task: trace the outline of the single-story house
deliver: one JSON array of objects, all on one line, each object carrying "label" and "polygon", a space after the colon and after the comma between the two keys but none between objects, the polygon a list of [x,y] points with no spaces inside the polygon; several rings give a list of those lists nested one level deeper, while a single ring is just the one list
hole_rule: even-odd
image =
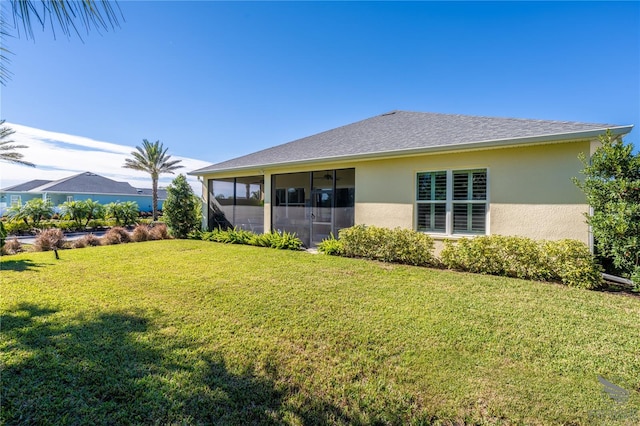
[{"label": "single-story house", "polygon": [[571,179],[580,176],[583,165],[578,157],[581,152],[590,155],[599,145],[599,136],[609,130],[617,137],[631,132],[632,125],[604,124],[396,111],[384,114],[189,172],[203,181],[204,225],[211,229],[218,226],[234,226],[259,232],[273,230],[295,232],[307,246],[312,246],[343,228],[357,224],[407,228],[431,234],[437,241],[467,236],[496,234],[522,236],[538,239],[576,239],[589,244],[591,237],[584,215],[589,211],[584,195]]},{"label": "single-story house", "polygon": [[[15,204],[22,204],[34,198],[41,198],[49,201],[55,206],[68,201],[91,199],[102,204],[107,204],[113,202],[120,202],[133,201],[138,204],[140,211],[152,212],[152,190],[135,188],[127,182],[120,182],[89,172],[84,172],[79,174],[54,181],[44,180],[33,180],[20,184],[0,189],[0,214],[5,209]],[[166,198],[166,189],[158,189],[158,209],[162,209],[163,202]]]}]

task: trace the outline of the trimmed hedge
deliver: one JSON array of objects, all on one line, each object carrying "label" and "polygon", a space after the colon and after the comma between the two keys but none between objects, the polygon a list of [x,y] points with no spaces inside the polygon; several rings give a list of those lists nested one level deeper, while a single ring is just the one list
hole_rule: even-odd
[{"label": "trimmed hedge", "polygon": [[[421,266],[435,266],[439,264],[437,258],[433,255],[434,245],[433,239],[426,234],[411,230],[398,228],[394,229],[362,225],[358,225],[339,230],[339,240],[342,246],[337,248],[338,252],[347,257],[357,257],[375,260]],[[323,249],[336,244],[327,242]]]},{"label": "trimmed hedge", "polygon": [[446,268],[476,273],[504,276],[541,281],[556,281],[571,286],[590,289],[598,288],[602,283],[601,268],[587,246],[577,240],[538,241],[523,237],[510,237],[496,235],[465,238],[455,241],[445,241],[445,246],[441,253],[441,261]]}]

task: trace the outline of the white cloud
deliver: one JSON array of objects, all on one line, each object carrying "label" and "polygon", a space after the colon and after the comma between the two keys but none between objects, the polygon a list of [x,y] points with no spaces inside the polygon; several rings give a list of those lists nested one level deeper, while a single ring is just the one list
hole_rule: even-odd
[{"label": "white cloud", "polygon": [[[14,143],[29,146],[18,151],[24,155],[23,159],[36,164],[35,168],[4,162],[0,166],[0,189],[35,179],[56,180],[76,174],[89,171],[117,181],[125,181],[138,188],[151,188],[151,182],[148,173],[122,168],[122,166],[135,148],[108,142],[97,141],[89,138],[48,131],[11,123],[3,124],[16,131],[10,138]],[[171,159],[180,159],[183,167],[176,172],[185,174],[189,171],[204,167],[211,163],[194,159],[173,155]],[[176,175],[166,174],[160,176],[159,186],[168,186]],[[195,177],[186,176],[197,195],[200,195],[200,185]]]}]

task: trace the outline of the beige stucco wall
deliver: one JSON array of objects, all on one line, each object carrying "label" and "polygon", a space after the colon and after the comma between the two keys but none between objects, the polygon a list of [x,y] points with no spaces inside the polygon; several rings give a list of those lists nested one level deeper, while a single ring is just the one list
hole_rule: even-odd
[{"label": "beige stucco wall", "polygon": [[456,170],[483,168],[488,170],[488,196],[490,200],[488,234],[517,235],[540,239],[572,238],[588,243],[589,234],[584,215],[588,208],[583,193],[572,183],[572,177],[579,177],[582,165],[578,158],[580,152],[590,153],[590,142],[552,144],[515,148],[508,148],[447,154],[427,155],[403,158],[364,162],[356,166],[356,222],[390,227],[397,226],[413,229],[416,173],[425,171]]},{"label": "beige stucco wall", "polygon": [[[490,201],[488,230],[489,234],[517,235],[540,239],[572,238],[589,243],[589,234],[584,215],[588,208],[583,194],[572,182],[572,177],[580,177],[580,171],[583,167],[578,158],[580,151],[589,154],[592,148],[591,141],[579,141],[571,143],[564,143],[434,154],[427,154],[376,160],[329,162],[296,166],[259,169],[233,173],[215,174],[216,178],[245,176],[261,174],[265,176],[265,231],[270,228],[271,176],[275,174],[346,168],[355,168],[356,190],[355,223],[390,227],[414,228],[414,217],[416,174],[423,171],[457,170],[484,168],[488,170],[488,196]],[[203,177],[205,181],[214,175]]]}]

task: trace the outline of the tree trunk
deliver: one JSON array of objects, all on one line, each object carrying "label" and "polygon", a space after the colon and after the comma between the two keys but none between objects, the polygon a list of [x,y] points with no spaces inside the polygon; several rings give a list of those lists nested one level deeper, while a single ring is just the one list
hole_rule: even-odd
[{"label": "tree trunk", "polygon": [[152,176],[152,216],[154,223],[157,219],[157,202],[158,196],[157,192],[158,186],[158,177],[156,176]]}]

